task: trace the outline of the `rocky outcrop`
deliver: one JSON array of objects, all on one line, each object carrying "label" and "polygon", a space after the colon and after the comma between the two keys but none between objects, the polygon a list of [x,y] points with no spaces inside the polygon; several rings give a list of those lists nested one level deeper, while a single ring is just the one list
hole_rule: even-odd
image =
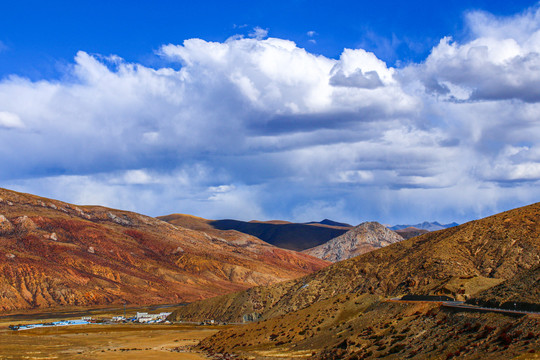
[{"label": "rocky outcrop", "polygon": [[304,253],[329,261],[335,262],[348,259],[386,246],[403,240],[403,238],[395,232],[376,222],[365,222],[353,228],[346,233],[319,246],[309,249],[303,251]]},{"label": "rocky outcrop", "polygon": [[20,232],[28,232],[33,231],[37,229],[37,226],[35,222],[30,218],[26,215],[15,218],[12,223],[16,226],[16,230]]},{"label": "rocky outcrop", "polygon": [[14,230],[15,228],[11,222],[3,215],[0,214],[0,236],[3,235],[11,234]]}]

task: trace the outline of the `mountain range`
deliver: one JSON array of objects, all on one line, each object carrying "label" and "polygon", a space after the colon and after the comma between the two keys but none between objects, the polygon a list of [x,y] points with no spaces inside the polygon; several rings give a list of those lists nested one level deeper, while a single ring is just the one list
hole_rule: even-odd
[{"label": "mountain range", "polygon": [[225,231],[213,229],[195,230],[174,225],[161,220],[134,213],[97,206],[80,206],[0,188],[0,312],[75,306],[90,306],[114,304],[155,304],[188,302],[240,290],[257,285],[265,285],[301,276],[323,268],[329,263],[311,256],[276,247],[252,236],[234,231]]},{"label": "mountain range", "polygon": [[453,227],[460,225],[458,223],[454,222],[447,224],[441,224],[435,221],[436,222],[428,222],[426,221],[424,222],[412,225],[397,225],[389,227],[390,229],[395,231],[398,230],[402,230],[408,228],[413,228],[425,230],[430,231],[436,231]]},{"label": "mountain range", "polygon": [[[472,304],[514,310],[540,311],[540,203],[534,204],[438,231],[406,227],[395,232],[376,222],[366,222],[355,227],[329,220],[300,224],[277,220],[242,222],[230,220],[209,220],[189,215],[174,214],[158,218],[97,206],[81,206],[0,188],[0,312],[6,313],[75,307],[92,307],[116,304],[144,305],[190,303],[176,309],[168,320],[243,322],[247,325],[221,330],[196,346],[199,350],[222,359],[234,354],[244,358],[383,359],[509,359],[529,359],[540,347],[540,318],[536,315],[497,313],[458,308],[438,302],[399,300],[402,295],[446,296]],[[249,234],[231,229],[232,225],[260,233],[276,242],[298,247],[316,244],[302,253],[277,247]]]},{"label": "mountain range", "polygon": [[199,218],[199,223],[195,224],[191,215],[175,214],[158,218],[172,223],[190,228],[194,226],[199,227],[203,222],[206,229],[212,228],[218,230],[233,230],[254,236],[268,243],[281,248],[298,251],[305,250],[322,244],[330,240],[343,234],[352,228],[349,224],[337,223],[330,220],[323,220],[322,222],[300,223],[293,223],[285,221],[276,220],[272,221],[252,221],[248,222],[228,219],[222,220],[210,220]]},{"label": "mountain range", "polygon": [[240,292],[193,303],[178,309],[171,315],[171,319],[180,320],[214,319],[225,321],[259,321],[251,325],[221,332],[201,343],[200,348],[207,351],[233,352],[247,356],[261,356],[270,352],[297,356],[308,353],[314,359],[400,358],[482,358],[506,359],[510,355],[523,353],[525,349],[538,348],[539,317],[514,318],[503,314],[465,313],[441,307],[439,303],[394,303],[386,299],[408,294],[427,295],[444,295],[463,300],[474,299],[508,301],[504,294],[510,289],[516,293],[511,296],[539,303],[538,293],[532,292],[531,273],[535,276],[540,259],[540,202],[458,226],[404,240],[365,254],[332,265],[302,278],[267,286],[260,286]]}]

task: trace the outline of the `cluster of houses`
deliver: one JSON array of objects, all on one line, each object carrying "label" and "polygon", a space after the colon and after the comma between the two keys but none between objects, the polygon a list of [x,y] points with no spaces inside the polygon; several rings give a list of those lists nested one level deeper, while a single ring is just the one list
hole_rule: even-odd
[{"label": "cluster of houses", "polygon": [[132,322],[152,324],[153,323],[160,323],[165,322],[167,317],[172,313],[168,312],[164,312],[157,314],[151,314],[144,312],[137,312],[136,317],[127,318],[123,316],[116,316],[111,319],[112,322]]},{"label": "cluster of houses", "polygon": [[18,325],[11,325],[8,327],[12,330],[25,330],[38,328],[62,326],[83,325],[101,323],[99,324],[120,323],[129,323],[127,322],[151,324],[160,323],[167,323],[166,318],[172,313],[168,312],[164,312],[157,314],[151,314],[144,312],[137,312],[135,317],[115,316],[109,320],[105,319],[94,319],[90,317],[83,317],[79,320],[64,320],[53,322]]},{"label": "cluster of houses", "polygon": [[9,325],[10,330],[26,330],[38,328],[51,327],[63,326],[78,325],[85,325],[91,323],[86,320],[82,319],[80,320],[63,320],[54,322],[40,323],[33,324],[17,325]]}]

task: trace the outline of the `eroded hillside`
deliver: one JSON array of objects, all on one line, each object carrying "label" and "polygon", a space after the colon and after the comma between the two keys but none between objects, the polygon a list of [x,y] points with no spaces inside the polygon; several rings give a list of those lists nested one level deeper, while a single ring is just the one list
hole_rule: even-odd
[{"label": "eroded hillside", "polygon": [[197,300],[241,290],[256,285],[265,285],[311,273],[327,265],[324,261],[291,251],[277,248],[249,235],[226,231],[209,233],[178,227],[156,219],[130,212],[95,206],[79,206],[26,194],[0,189],[0,312],[62,306],[83,306],[126,303],[135,304],[177,303]]}]

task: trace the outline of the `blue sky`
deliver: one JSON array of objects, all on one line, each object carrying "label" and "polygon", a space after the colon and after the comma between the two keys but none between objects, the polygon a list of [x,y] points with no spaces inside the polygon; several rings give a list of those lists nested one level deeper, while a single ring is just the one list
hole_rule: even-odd
[{"label": "blue sky", "polygon": [[[152,52],[167,43],[177,44],[188,38],[199,38],[211,41],[223,41],[236,34],[248,34],[255,27],[268,28],[270,36],[289,39],[311,52],[335,58],[339,56],[344,48],[363,48],[374,53],[392,66],[397,62],[422,61],[443,36],[451,35],[458,39],[464,38],[463,17],[467,11],[484,10],[496,15],[510,15],[534,5],[536,1],[494,1],[482,0],[437,2],[431,1],[257,1],[155,1],[48,1],[23,1],[3,2],[0,15],[0,31],[6,54],[0,58],[0,75],[5,76],[14,73],[37,79],[60,76],[62,64],[70,63],[78,50],[105,55],[114,54],[128,60],[152,66],[157,64]],[[316,32],[311,36],[307,35],[310,30]]]},{"label": "blue sky", "polygon": [[181,212],[212,218],[319,220],[325,217],[355,223],[372,219],[391,224],[432,220],[461,222],[538,201],[540,173],[540,73],[540,12],[535,1],[359,2],[340,1],[236,2],[121,1],[63,2],[20,1],[0,4],[0,179],[0,186],[83,204],[100,204],[154,215]]}]

